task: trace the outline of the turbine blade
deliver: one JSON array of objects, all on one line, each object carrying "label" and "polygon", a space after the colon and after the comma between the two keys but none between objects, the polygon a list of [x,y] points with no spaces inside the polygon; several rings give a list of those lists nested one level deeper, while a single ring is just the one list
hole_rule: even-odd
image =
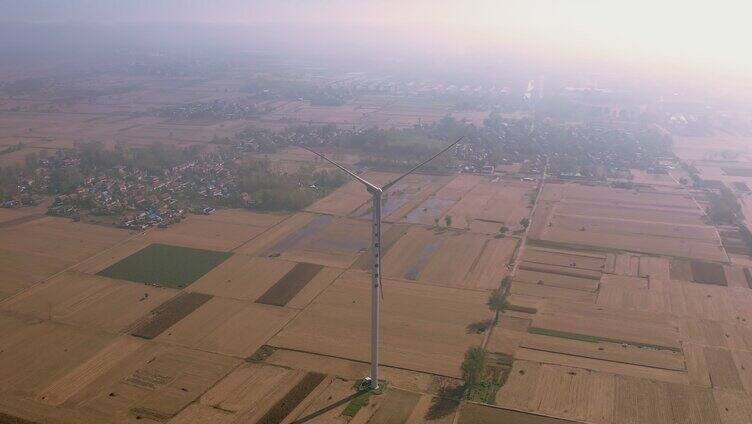
[{"label": "turbine blade", "polygon": [[428,163],[448,150],[454,146],[462,140],[465,136],[461,136],[460,138],[443,149],[439,152],[423,162],[414,167],[394,180],[388,183],[381,188],[384,191],[391,187],[399,181],[415,171],[424,165]]},{"label": "turbine blade", "polygon": [[365,185],[371,189],[378,190],[380,189],[377,186],[369,182],[348,169],[342,165],[328,158],[322,154],[306,146],[300,145],[300,147],[320,157],[338,168]]}]

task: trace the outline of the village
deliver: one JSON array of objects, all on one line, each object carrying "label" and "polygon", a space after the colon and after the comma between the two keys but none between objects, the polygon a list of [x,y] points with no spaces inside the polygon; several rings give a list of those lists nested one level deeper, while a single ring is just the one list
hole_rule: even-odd
[{"label": "village", "polygon": [[109,217],[111,222],[121,228],[140,230],[153,226],[165,227],[181,221],[188,212],[202,214],[212,213],[215,209],[211,205],[228,202],[235,190],[235,178],[225,167],[224,161],[220,155],[210,154],[198,159],[177,165],[156,174],[136,167],[120,166],[81,176],[77,175],[81,159],[69,152],[60,150],[54,157],[39,160],[38,168],[19,179],[18,194],[2,201],[2,207],[11,208],[37,205],[46,193],[52,192],[51,185],[65,186],[80,181],[68,191],[54,196],[51,204],[47,210],[48,215],[82,220],[82,214],[94,217]]}]

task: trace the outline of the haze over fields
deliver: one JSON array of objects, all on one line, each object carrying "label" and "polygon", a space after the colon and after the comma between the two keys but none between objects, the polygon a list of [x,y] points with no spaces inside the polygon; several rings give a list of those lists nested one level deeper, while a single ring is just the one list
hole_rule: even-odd
[{"label": "haze over fields", "polygon": [[[749,424],[752,420],[752,59],[749,53],[751,7],[745,2],[617,1],[239,1],[0,0],[0,423],[304,423]],[[444,149],[443,153],[385,190],[380,201],[379,286],[372,285],[374,199],[364,186],[320,155],[350,168],[359,177],[382,187]],[[379,390],[369,390],[373,299],[380,299]]]}]

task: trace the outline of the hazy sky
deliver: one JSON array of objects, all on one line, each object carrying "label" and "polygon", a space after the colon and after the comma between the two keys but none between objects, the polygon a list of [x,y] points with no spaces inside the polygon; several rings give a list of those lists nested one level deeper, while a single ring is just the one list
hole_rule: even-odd
[{"label": "hazy sky", "polygon": [[644,71],[674,72],[679,68],[699,77],[736,79],[746,85],[751,84],[748,75],[752,74],[752,24],[752,1],[728,0],[703,1],[683,0],[477,0],[473,1],[407,0],[366,1],[361,0],[15,0],[0,0],[0,20],[53,21],[181,23],[273,23],[292,26],[319,25],[347,38],[350,33],[339,28],[358,28],[358,36],[372,28],[375,37],[425,48],[439,48],[454,52],[492,52],[496,49],[509,49],[550,58],[593,60],[617,66],[637,67]]}]

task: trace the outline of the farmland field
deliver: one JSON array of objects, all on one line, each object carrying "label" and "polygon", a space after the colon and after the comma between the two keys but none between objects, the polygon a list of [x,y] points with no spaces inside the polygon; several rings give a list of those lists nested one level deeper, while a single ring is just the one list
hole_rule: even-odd
[{"label": "farmland field", "polygon": [[128,239],[129,235],[125,231],[89,224],[69,222],[63,219],[44,216],[38,219],[24,221],[0,228],[0,266],[4,272],[0,281],[0,298],[5,298],[15,294],[63,270],[107,252],[110,248],[116,248],[118,244]]},{"label": "farmland field", "polygon": [[86,326],[116,333],[123,332],[148,312],[177,294],[176,290],[137,285],[96,276],[68,271],[56,276],[44,283],[36,286],[1,305],[0,309],[40,319],[54,319],[67,323]]},{"label": "farmland field", "polygon": [[656,193],[647,191],[578,186],[573,184],[549,184],[544,188],[541,198],[545,205],[533,219],[533,238],[570,246],[590,246],[608,251],[617,250],[709,260],[728,261],[716,229],[705,224],[701,220],[703,212],[694,204],[689,196],[679,191]]},{"label": "farmland field", "polygon": [[421,227],[413,227],[383,253],[385,270],[384,274],[388,277],[448,286],[492,289],[497,287],[500,281],[506,274],[507,270],[506,266],[516,247],[516,240],[510,238],[498,239],[470,232],[459,232],[455,230],[437,230]]},{"label": "farmland field", "polygon": [[271,305],[284,306],[314,278],[321,270],[324,266],[304,263],[299,263],[260,297],[257,302]]},{"label": "farmland field", "polygon": [[112,278],[176,288],[188,286],[232,255],[229,253],[212,251],[160,244],[152,244],[143,249],[99,272],[98,275]]},{"label": "farmland field", "polygon": [[[467,346],[480,342],[482,337],[474,333],[468,334],[466,328],[469,324],[486,319],[486,314],[479,306],[484,304],[485,294],[451,288],[437,287],[385,280],[383,284],[384,298],[382,324],[382,337],[384,341],[383,358],[384,364],[455,377],[460,375],[459,364]],[[363,313],[369,304],[370,294],[368,276],[350,271],[344,275],[328,288],[308,307],[270,341],[270,345],[363,361],[369,357],[368,334],[368,315]],[[421,353],[427,350],[434,352],[429,359]]]},{"label": "farmland field", "polygon": [[[0,413],[40,422],[262,423],[440,424],[463,423],[596,424],[748,424],[752,419],[752,261],[738,246],[744,240],[725,226],[709,225],[710,194],[678,180],[691,177],[689,169],[676,165],[666,175],[630,168],[632,179],[562,180],[530,170],[541,163],[505,163],[489,176],[470,167],[449,175],[412,174],[383,196],[380,376],[388,383],[386,391],[361,404],[355,386],[370,370],[371,257],[370,195],[358,182],[349,182],[298,212],[266,213],[220,207],[211,215],[192,214],[168,227],[134,232],[44,215],[49,197],[40,206],[0,210]],[[2,157],[1,163],[19,163],[27,153],[74,147],[87,137],[102,138],[107,146],[147,146],[155,141],[220,150],[250,123],[278,131],[298,122],[314,127],[331,123],[338,129],[395,126],[410,131],[448,115],[479,122],[489,115],[486,111],[457,111],[444,101],[427,98],[400,98],[384,92],[355,96],[339,106],[319,106],[305,100],[264,100],[257,103],[259,114],[246,119],[192,121],[140,115],[167,105],[238,97],[240,81],[206,79],[159,82],[142,77],[138,88],[123,94],[58,105],[60,112],[18,111],[12,119],[0,113],[0,146],[10,146],[24,139],[24,149]],[[483,400],[459,401],[466,351],[481,345],[502,386]],[[750,166],[735,160],[714,161],[700,156],[693,159],[699,175],[716,188],[722,183],[739,195],[743,211],[749,209]],[[249,156],[266,160],[278,172],[295,172],[311,164],[315,170],[335,170],[305,150],[285,144],[265,151],[244,138]],[[325,152],[380,185],[399,174],[366,164],[369,155],[321,144]],[[508,288],[495,323],[488,296],[503,284]],[[700,148],[677,136],[677,152],[692,157]],[[3,106],[35,104],[35,99],[3,99]]]},{"label": "farmland field", "polygon": [[188,293],[179,295],[162,304],[158,307],[151,311],[147,318],[139,324],[132,334],[136,336],[151,339],[157,336],[190,314],[196,309],[211,299],[211,296],[198,293]]}]

